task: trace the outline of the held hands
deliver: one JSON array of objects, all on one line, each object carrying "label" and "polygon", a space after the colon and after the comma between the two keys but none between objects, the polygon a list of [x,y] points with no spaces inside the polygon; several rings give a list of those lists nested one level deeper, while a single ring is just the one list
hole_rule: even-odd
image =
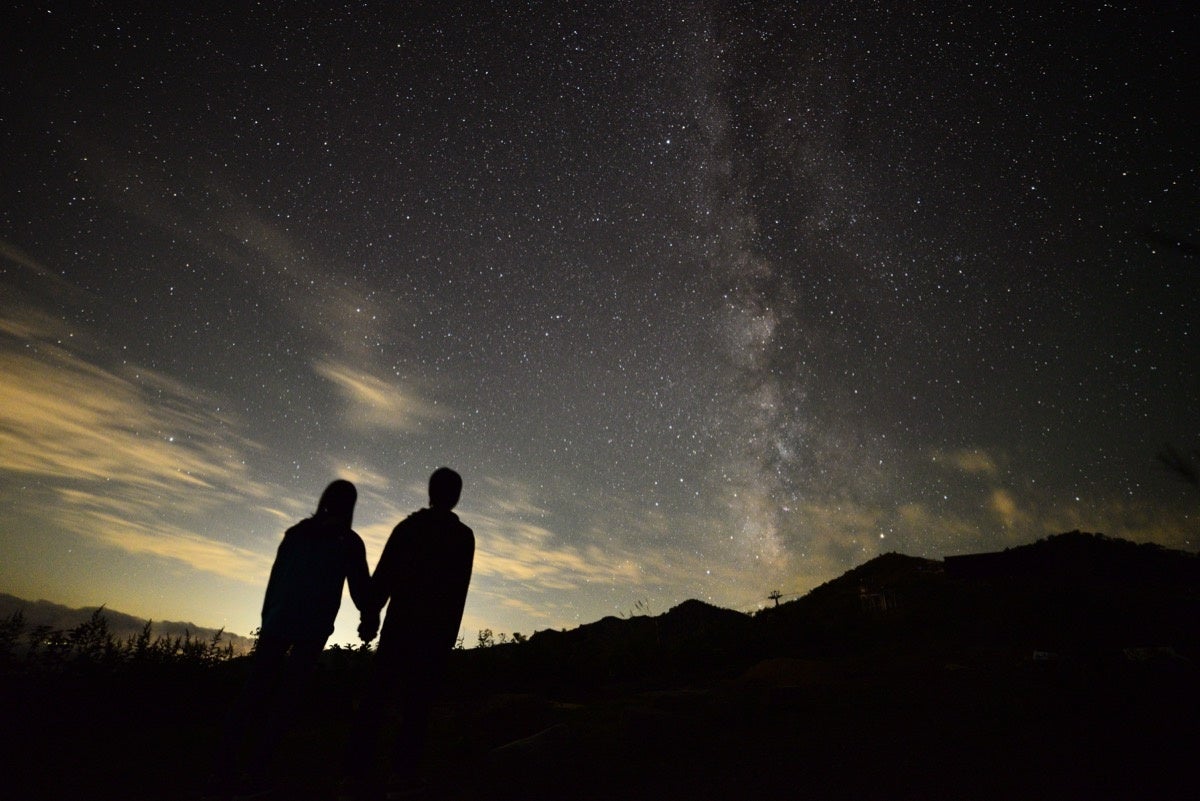
[{"label": "held hands", "polygon": [[380,624],[378,615],[372,616],[362,616],[358,629],[358,634],[361,640],[365,643],[369,643],[377,636]]}]

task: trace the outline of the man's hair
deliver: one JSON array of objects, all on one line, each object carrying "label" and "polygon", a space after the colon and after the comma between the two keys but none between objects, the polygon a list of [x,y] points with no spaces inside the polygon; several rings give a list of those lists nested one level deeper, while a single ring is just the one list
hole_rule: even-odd
[{"label": "man's hair", "polygon": [[445,467],[439,467],[431,476],[429,482],[429,497],[431,507],[448,509],[452,509],[457,503],[460,497],[463,482],[461,476],[452,469]]}]

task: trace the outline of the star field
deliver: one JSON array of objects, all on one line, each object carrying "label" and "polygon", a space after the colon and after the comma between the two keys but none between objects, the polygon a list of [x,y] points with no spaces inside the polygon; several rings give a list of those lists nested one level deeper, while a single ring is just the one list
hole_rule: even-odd
[{"label": "star field", "polygon": [[[250,631],[281,530],[309,512],[327,481],[345,476],[361,491],[356,521],[373,565],[394,522],[423,503],[424,479],[444,463],[466,478],[461,513],[480,541],[465,627],[527,632],[629,612],[640,600],[658,613],[689,597],[752,610],[774,589],[798,594],[885,550],[932,557],[1007,547],[1074,527],[1195,550],[1197,495],[1155,460],[1163,445],[1197,446],[1197,131],[1192,102],[1197,13],[1162,3],[1037,11],[936,5],[700,3],[527,3],[461,10],[368,4],[328,9],[66,9],[25,5],[12,12],[0,91],[0,491],[5,592]],[[354,619],[345,602],[335,641],[351,640]]]}]

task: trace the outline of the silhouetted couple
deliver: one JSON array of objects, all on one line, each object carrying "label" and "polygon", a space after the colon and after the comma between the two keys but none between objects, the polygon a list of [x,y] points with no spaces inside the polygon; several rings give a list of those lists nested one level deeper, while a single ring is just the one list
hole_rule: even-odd
[{"label": "silhouetted couple", "polygon": [[344,796],[353,800],[385,797],[377,758],[379,735],[390,705],[396,705],[401,720],[391,756],[391,785],[412,785],[427,733],[430,708],[438,691],[447,656],[456,642],[472,571],[475,535],[452,511],[461,494],[462,479],[455,471],[442,467],[429,480],[429,507],[413,513],[394,528],[372,577],[368,575],[364,544],[351,527],[357,493],[350,481],[336,480],[323,492],[316,514],[286,530],[266,590],[258,641],[249,678],[231,712],[222,737],[218,767],[236,779],[226,793],[245,799],[268,795],[267,772],[271,756],[293,710],[305,702],[303,692],[335,623],[344,580],[361,615],[359,636],[368,643],[379,633],[381,609],[389,606],[366,695],[360,701],[345,758]]}]

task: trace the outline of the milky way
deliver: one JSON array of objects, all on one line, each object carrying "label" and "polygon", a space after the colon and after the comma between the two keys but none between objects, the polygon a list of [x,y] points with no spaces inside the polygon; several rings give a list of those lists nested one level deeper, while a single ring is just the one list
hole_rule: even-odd
[{"label": "milky way", "polygon": [[[1035,12],[865,4],[526,4],[458,12],[369,5],[336,11],[88,10],[21,8],[13,12],[0,89],[0,497],[4,514],[0,590],[250,631],[281,530],[309,512],[327,481],[346,476],[361,489],[356,523],[374,560],[394,522],[423,503],[423,480],[442,463],[464,473],[463,518],[476,529],[480,550],[464,630],[528,631],[647,609],[658,613],[691,596],[749,611],[773,591],[798,594],[885,550],[928,556],[1002,548],[1075,527],[1195,550],[1197,494],[1155,459],[1164,446],[1197,447],[1197,128],[1190,110],[1198,16],[1182,6]],[[335,639],[350,640],[354,616],[344,608]]]}]

